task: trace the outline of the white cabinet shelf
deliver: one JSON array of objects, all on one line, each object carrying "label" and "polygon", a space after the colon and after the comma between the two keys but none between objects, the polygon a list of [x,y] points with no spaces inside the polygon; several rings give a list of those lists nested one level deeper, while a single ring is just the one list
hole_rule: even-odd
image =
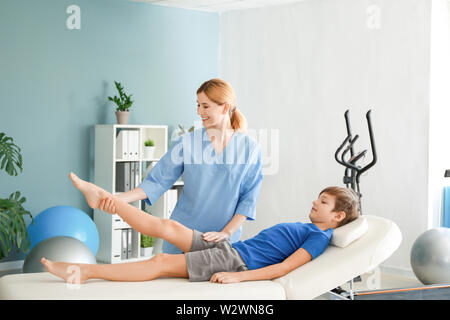
[{"label": "white cabinet shelf", "polygon": [[125,162],[142,161],[153,162],[158,161],[161,159],[159,158],[154,158],[150,159],[144,158],[135,158],[131,159],[114,159],[115,162]]},{"label": "white cabinet shelf", "polygon": [[[122,125],[95,125],[95,150],[94,173],[94,183],[112,194],[120,194],[124,191],[116,191],[117,169],[119,162],[123,167],[125,163],[135,163],[136,172],[135,179],[130,180],[135,184],[128,187],[131,191],[143,180],[147,167],[155,163],[168,151],[168,127],[163,125]],[[140,233],[132,229],[131,240],[131,251],[126,259],[121,259],[122,239],[122,230],[131,228],[118,214],[114,215],[95,209],[94,214],[94,221],[99,232],[100,241],[97,256],[98,261],[104,263],[119,263],[140,261],[151,258],[140,254]],[[133,142],[137,147],[137,155],[124,160],[116,155],[116,138],[121,130],[126,130],[138,132],[133,137]],[[130,204],[158,217],[169,218],[173,204],[173,197],[168,197],[168,191],[152,206],[148,206],[142,201],[137,201]],[[144,158],[144,142],[148,139],[152,139],[155,143],[155,157],[151,159]],[[153,254],[160,252],[162,239],[155,239]],[[177,190],[178,196],[181,192],[183,181],[177,181],[174,185],[173,189]]]}]

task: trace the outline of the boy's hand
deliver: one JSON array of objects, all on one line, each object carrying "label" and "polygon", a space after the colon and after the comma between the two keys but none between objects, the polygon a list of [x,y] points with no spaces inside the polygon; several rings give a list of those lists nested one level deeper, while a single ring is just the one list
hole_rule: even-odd
[{"label": "boy's hand", "polygon": [[115,202],[113,198],[108,197],[101,200],[99,205],[98,209],[106,212],[111,214],[115,214],[116,213]]},{"label": "boy's hand", "polygon": [[230,238],[230,234],[225,232],[207,232],[202,235],[203,236],[203,240],[210,242],[210,241],[219,242],[227,238]]},{"label": "boy's hand", "polygon": [[214,275],[210,278],[210,282],[213,283],[215,282],[225,284],[230,283],[234,283],[243,281],[242,277],[243,273],[241,272],[220,272],[213,274]]}]

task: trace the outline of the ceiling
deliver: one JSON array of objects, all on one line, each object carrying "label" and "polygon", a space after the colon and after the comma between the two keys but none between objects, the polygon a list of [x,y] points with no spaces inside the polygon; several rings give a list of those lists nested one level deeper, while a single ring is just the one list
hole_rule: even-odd
[{"label": "ceiling", "polygon": [[197,10],[206,11],[221,12],[225,11],[246,9],[253,8],[291,3],[304,1],[306,0],[128,0],[134,2],[138,2],[149,3],[157,5],[167,6]]}]

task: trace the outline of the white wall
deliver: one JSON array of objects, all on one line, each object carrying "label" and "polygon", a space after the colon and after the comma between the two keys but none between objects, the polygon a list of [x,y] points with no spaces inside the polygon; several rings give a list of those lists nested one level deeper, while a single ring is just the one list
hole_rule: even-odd
[{"label": "white wall", "polygon": [[255,9],[223,12],[221,18],[220,76],[229,81],[235,89],[238,97],[237,105],[247,117],[251,129],[279,129],[280,137],[279,151],[280,165],[277,175],[265,175],[257,209],[257,221],[245,223],[243,238],[254,235],[261,229],[282,221],[307,221],[312,201],[325,186],[342,184],[343,168],[334,161],[334,152],[345,137],[344,110],[350,108],[353,131],[361,136],[355,150],[369,148],[365,112],[371,107],[379,161],[362,179],[363,213],[385,217],[394,220],[403,232],[403,241],[399,249],[384,265],[409,270],[409,253],[414,240],[427,228],[429,84],[430,24],[430,3],[426,0],[390,0],[380,1],[344,0],[315,0]]},{"label": "white wall", "polygon": [[431,22],[430,75],[430,133],[429,156],[429,216],[428,225],[430,228],[440,226],[442,221],[442,191],[444,186],[450,185],[450,178],[444,178],[444,173],[446,169],[450,169],[450,127],[449,123],[450,115],[450,92],[449,88],[450,80],[450,0],[433,0],[431,14],[432,18]]}]

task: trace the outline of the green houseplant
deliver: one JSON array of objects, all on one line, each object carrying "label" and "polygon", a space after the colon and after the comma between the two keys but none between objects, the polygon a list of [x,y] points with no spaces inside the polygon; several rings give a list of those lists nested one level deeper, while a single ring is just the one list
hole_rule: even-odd
[{"label": "green houseplant", "polygon": [[151,256],[153,251],[154,238],[150,236],[143,234],[141,234],[141,256]]},{"label": "green houseplant", "polygon": [[154,146],[154,141],[150,139],[147,139],[144,143],[144,144],[146,147],[150,147]]},{"label": "green houseplant", "polygon": [[114,81],[117,90],[119,94],[119,96],[115,96],[113,97],[109,96],[108,98],[109,100],[114,102],[117,106],[116,108],[116,112],[117,120],[119,124],[127,124],[128,122],[129,113],[129,109],[132,105],[134,101],[131,100],[131,98],[132,94],[128,95],[125,92],[123,87],[120,82]]},{"label": "green houseplant", "polygon": [[150,139],[146,139],[144,143],[144,158],[147,159],[152,159],[154,158],[154,154],[155,146],[154,141]]},{"label": "green houseplant", "polygon": [[[31,213],[22,206],[27,199],[22,196],[18,190],[6,198],[0,198],[0,260],[6,257],[11,250],[12,245],[16,245],[18,249],[24,252],[28,251],[31,244],[23,216],[27,215],[31,217],[33,224],[34,222]],[[12,176],[18,176],[18,170],[22,171],[23,162],[19,147],[14,143],[13,139],[0,131],[0,170],[5,169],[6,173]]]}]

